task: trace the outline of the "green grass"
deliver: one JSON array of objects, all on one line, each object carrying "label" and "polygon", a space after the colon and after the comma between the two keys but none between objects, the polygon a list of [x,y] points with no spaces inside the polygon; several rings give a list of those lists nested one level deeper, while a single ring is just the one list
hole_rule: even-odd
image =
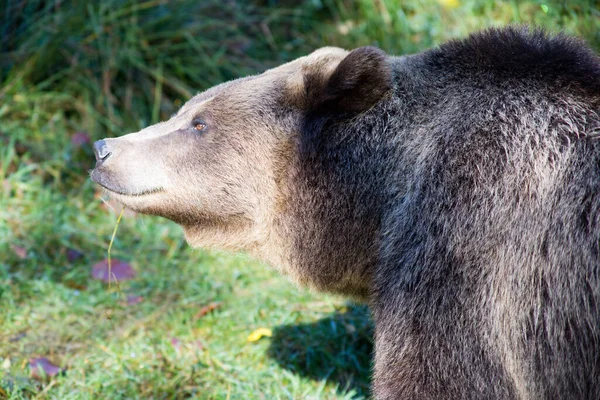
[{"label": "green grass", "polygon": [[[0,6],[0,225],[0,398],[79,398],[323,399],[368,397],[372,329],[366,307],[346,305],[345,300],[298,289],[267,267],[243,256],[188,249],[177,226],[163,219],[129,215],[122,220],[112,251],[113,257],[130,261],[139,274],[134,280],[120,283],[121,294],[90,278],[91,266],[104,258],[119,210],[108,209],[87,177],[94,159],[89,145],[73,144],[72,134],[83,131],[93,140],[106,136],[117,136],[167,117],[192,94],[225,80],[261,71],[328,44],[350,48],[373,43],[394,54],[415,52],[482,27],[516,23],[530,23],[583,36],[598,50],[600,46],[600,9],[591,1],[461,1],[455,9],[431,0],[308,0],[298,6],[296,1],[151,1],[53,2],[31,0]],[[62,375],[40,380],[29,377],[28,360],[33,357],[47,357],[66,370]],[[273,329],[273,336],[251,344],[246,337],[260,326]],[[199,309],[215,301],[221,305],[213,312],[199,317]],[[123,298],[130,294],[144,297],[140,304],[126,305]],[[68,251],[77,250],[82,256],[74,261]],[[26,250],[26,258],[19,257],[14,246]]]}]

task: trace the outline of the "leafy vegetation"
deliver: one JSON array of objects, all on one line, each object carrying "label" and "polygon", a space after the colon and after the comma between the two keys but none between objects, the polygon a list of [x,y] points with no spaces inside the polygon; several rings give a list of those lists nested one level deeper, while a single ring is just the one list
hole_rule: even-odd
[{"label": "leafy vegetation", "polygon": [[[104,201],[87,176],[94,163],[90,143],[100,137],[121,135],[168,117],[193,94],[225,80],[262,71],[328,44],[351,48],[374,43],[392,54],[411,53],[483,27],[517,23],[531,23],[585,37],[596,49],[600,49],[600,10],[594,1],[326,0],[287,1],[179,0],[107,0],[100,2],[22,0],[2,3],[0,7],[0,351],[0,398],[103,398],[299,399],[368,398],[372,327],[365,307],[345,304],[344,300],[295,288],[285,278],[245,256],[188,249],[175,225],[159,218],[125,215],[112,249],[113,257],[127,261],[138,273],[132,280],[120,282],[118,292],[92,277],[92,266],[104,259],[120,207]],[[273,335],[248,343],[247,336],[259,328],[270,328]],[[55,368],[44,374],[34,358],[46,357]]]}]

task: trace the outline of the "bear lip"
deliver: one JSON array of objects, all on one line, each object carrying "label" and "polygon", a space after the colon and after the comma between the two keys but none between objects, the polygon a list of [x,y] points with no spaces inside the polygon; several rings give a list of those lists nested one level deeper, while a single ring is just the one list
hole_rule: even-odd
[{"label": "bear lip", "polygon": [[102,179],[105,175],[95,169],[90,172],[90,176],[91,180],[109,192],[123,196],[138,197],[159,193],[164,191],[163,187],[158,187],[149,189],[145,189],[141,191],[137,192],[130,192],[116,186],[112,185],[108,182]]},{"label": "bear lip", "polygon": [[118,189],[110,188],[105,185],[101,183],[97,182],[102,187],[109,192],[123,196],[136,197],[141,197],[163,192],[165,190],[161,188],[159,188],[144,190],[140,192],[130,193],[119,190]]}]

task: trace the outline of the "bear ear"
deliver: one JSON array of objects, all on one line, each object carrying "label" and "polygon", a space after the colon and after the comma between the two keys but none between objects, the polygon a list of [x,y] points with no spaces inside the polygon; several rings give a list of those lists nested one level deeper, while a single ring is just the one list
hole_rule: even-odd
[{"label": "bear ear", "polygon": [[377,48],[368,46],[359,48],[352,51],[340,62],[328,79],[321,92],[313,102],[314,112],[333,111],[356,114],[367,110],[377,103],[392,86],[392,77],[391,68],[383,51]]}]

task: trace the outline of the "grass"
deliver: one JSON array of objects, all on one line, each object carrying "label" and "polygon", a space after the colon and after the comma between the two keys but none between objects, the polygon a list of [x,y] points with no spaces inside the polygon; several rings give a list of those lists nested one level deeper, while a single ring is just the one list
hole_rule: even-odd
[{"label": "grass", "polygon": [[[138,272],[137,278],[119,284],[124,297],[91,278],[91,265],[105,258],[119,209],[106,206],[86,174],[94,165],[89,140],[126,133],[168,117],[180,104],[197,91],[238,76],[259,72],[328,44],[350,48],[374,43],[393,54],[414,52],[483,27],[515,23],[531,23],[585,37],[596,49],[600,49],[600,11],[593,1],[478,1],[306,0],[300,7],[295,1],[158,1],[111,0],[97,2],[17,1],[0,8],[0,282],[0,398],[54,398],[58,399],[115,398],[284,399],[368,398],[372,331],[366,307],[346,304],[345,300],[298,289],[267,267],[245,256],[188,249],[177,226],[159,218],[125,215],[112,248],[112,257],[129,261]],[[29,376],[28,359],[44,356],[66,370],[61,375],[39,380]],[[273,336],[251,344],[246,337],[260,326],[273,329]],[[198,312],[213,301],[220,306],[202,317]],[[126,295],[142,296],[140,304],[126,305]]]}]

